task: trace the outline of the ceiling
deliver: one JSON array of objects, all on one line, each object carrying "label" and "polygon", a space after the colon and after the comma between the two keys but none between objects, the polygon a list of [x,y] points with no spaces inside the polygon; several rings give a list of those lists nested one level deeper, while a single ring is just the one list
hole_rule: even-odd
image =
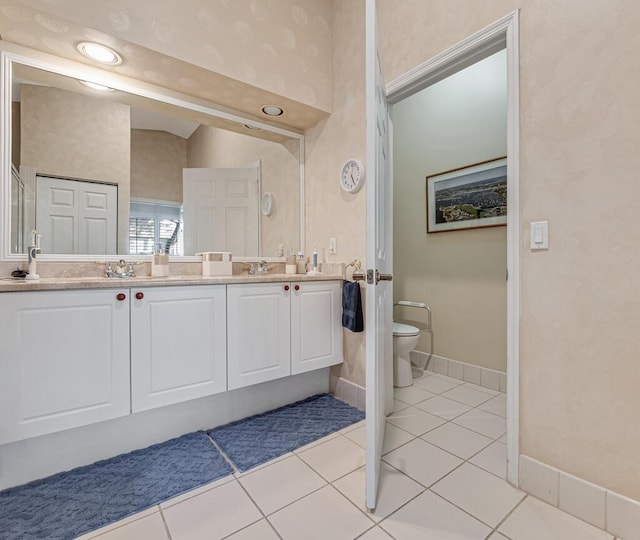
[{"label": "ceiling", "polygon": [[[329,107],[320,108],[309,103],[319,100],[308,93],[302,93],[303,99],[293,99],[206,68],[168,55],[96,29],[55,15],[58,11],[70,15],[81,3],[85,10],[85,18],[89,19],[92,5],[96,9],[105,3],[89,0],[79,3],[74,0],[0,0],[0,34],[4,41],[92,66],[97,66],[78,52],[75,46],[79,41],[94,40],[109,46],[120,52],[126,60],[120,66],[100,68],[104,70],[189,95],[245,117],[278,126],[301,131],[312,127],[329,114]],[[267,118],[260,113],[261,105],[276,104],[285,109],[285,114],[277,119]],[[290,0],[258,0],[250,2],[244,1],[239,3],[253,7],[266,2],[274,13]],[[211,5],[214,0],[164,0],[155,4],[172,4],[174,11],[185,2]],[[316,21],[324,19],[318,15],[308,16],[311,10],[302,11],[309,22],[322,29],[322,43],[326,43],[325,26]],[[319,5],[321,10],[332,3],[325,0],[299,0],[298,3],[313,7]],[[293,73],[295,79],[313,78],[313,72],[300,67],[300,73]],[[294,6],[293,13],[298,26],[305,22]],[[305,48],[311,56],[318,55],[318,48],[310,45]],[[113,20],[113,11],[109,20],[112,28],[118,28],[118,20]],[[230,6],[228,1],[218,0],[219,7]],[[322,84],[328,76],[323,73]],[[157,121],[147,118],[145,122]],[[135,5],[149,4],[136,2]]]}]

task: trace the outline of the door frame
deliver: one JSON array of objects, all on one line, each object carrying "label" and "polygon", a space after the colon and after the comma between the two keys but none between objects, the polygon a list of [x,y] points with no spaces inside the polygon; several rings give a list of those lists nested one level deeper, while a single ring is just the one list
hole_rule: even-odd
[{"label": "door frame", "polygon": [[521,247],[519,231],[520,226],[519,199],[519,10],[515,10],[502,18],[388,83],[386,89],[388,102],[392,105],[502,49],[507,49],[507,159],[508,181],[507,214],[507,480],[517,488],[519,484],[519,327],[521,305],[520,300],[520,251]]}]

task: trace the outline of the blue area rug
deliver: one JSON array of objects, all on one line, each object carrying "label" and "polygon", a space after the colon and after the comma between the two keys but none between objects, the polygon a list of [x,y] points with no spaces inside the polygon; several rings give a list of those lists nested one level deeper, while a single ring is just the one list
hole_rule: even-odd
[{"label": "blue area rug", "polygon": [[66,540],[113,522],[163,501],[232,473],[232,469],[215,447],[204,432],[195,432],[153,446],[52,476],[0,492],[0,540],[24,540],[31,539]]},{"label": "blue area rug", "polygon": [[209,434],[241,472],[291,451],[364,419],[363,412],[327,394],[320,394],[274,410],[210,430]]}]

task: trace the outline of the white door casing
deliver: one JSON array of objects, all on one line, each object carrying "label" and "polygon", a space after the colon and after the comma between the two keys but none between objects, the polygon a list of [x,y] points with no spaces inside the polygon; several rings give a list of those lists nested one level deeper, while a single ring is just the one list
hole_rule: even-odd
[{"label": "white door casing", "polygon": [[244,168],[183,168],[183,209],[185,256],[205,251],[228,251],[237,256],[249,256],[258,254],[259,234],[259,200],[259,167],[248,167]]},{"label": "white door casing", "polygon": [[366,107],[367,169],[367,272],[373,274],[373,280],[367,280],[366,293],[366,471],[366,507],[374,510],[376,503],[386,416],[390,411],[392,388],[392,285],[390,281],[377,281],[377,273],[392,275],[392,211],[393,207],[388,109],[377,41],[376,14],[376,0],[366,0]]}]

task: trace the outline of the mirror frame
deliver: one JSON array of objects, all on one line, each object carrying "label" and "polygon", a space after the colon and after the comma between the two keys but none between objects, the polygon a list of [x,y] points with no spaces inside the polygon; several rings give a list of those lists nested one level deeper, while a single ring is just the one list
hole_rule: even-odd
[{"label": "mirror frame", "polygon": [[[215,104],[194,97],[83,64],[5,42],[0,42],[0,106],[2,112],[0,130],[0,261],[18,263],[28,260],[26,254],[11,253],[11,132],[12,68],[14,63],[32,67],[77,79],[81,79],[110,87],[120,91],[130,93],[222,119],[252,126],[297,140],[299,144],[299,217],[300,249],[304,252],[305,232],[304,136],[302,133],[278,127],[250,118],[216,108]],[[119,258],[120,255],[42,254],[37,259],[43,262],[92,262]],[[258,255],[233,258],[237,261],[265,260],[271,262],[284,261],[284,257],[265,257]],[[171,256],[171,262],[200,262],[201,258],[197,256]],[[149,255],[121,255],[128,260],[144,262],[149,260]]]}]

